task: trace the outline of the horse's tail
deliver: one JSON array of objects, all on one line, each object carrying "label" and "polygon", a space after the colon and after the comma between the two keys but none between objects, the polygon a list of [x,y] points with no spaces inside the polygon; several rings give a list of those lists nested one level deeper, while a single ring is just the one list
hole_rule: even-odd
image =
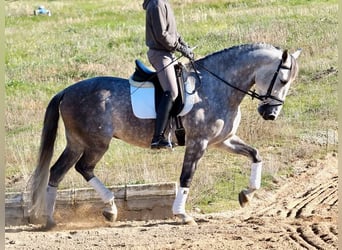
[{"label": "horse's tail", "polygon": [[58,126],[59,114],[59,105],[62,98],[64,94],[60,92],[51,99],[46,110],[41,138],[40,146],[37,165],[30,180],[31,184],[30,189],[31,202],[30,215],[33,215],[34,217],[38,217],[45,214],[46,198],[46,190],[48,182],[49,172],[49,166],[53,155],[55,139],[56,139]]}]

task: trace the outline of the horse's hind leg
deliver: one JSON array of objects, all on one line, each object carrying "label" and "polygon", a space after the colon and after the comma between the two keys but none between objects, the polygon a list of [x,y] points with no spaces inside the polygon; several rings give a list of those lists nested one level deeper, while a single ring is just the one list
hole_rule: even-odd
[{"label": "horse's hind leg", "polygon": [[57,188],[59,184],[65,175],[68,171],[75,163],[81,155],[81,151],[73,149],[69,146],[67,146],[56,162],[50,170],[49,180],[46,193],[46,217],[47,215],[46,227],[47,229],[52,228],[55,224],[53,217],[53,215],[57,193]]},{"label": "horse's hind leg", "polygon": [[242,140],[237,136],[235,135],[220,144],[216,145],[216,147],[226,150],[233,153],[238,154],[244,155],[248,157],[252,160],[251,170],[251,174],[250,176],[248,189],[244,190],[239,193],[239,201],[241,206],[244,207],[252,198],[255,190],[259,189],[261,185],[261,181],[262,163],[260,155],[256,149],[248,145]]},{"label": "horse's hind leg", "polygon": [[108,145],[101,147],[98,144],[95,148],[95,146],[90,149],[90,148],[85,151],[80,159],[76,164],[75,168],[85,179],[97,192],[105,204],[103,211],[103,215],[107,220],[111,221],[115,221],[117,216],[117,210],[116,206],[114,202],[114,194],[107,188],[104,185],[94,174],[94,169],[96,164],[102,157],[107,150],[108,149]]}]

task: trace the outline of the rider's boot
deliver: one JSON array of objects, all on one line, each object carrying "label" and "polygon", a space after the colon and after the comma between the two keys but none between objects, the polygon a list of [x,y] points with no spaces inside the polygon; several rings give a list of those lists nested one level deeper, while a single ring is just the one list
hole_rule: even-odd
[{"label": "rider's boot", "polygon": [[164,133],[170,116],[170,112],[172,108],[173,104],[172,96],[171,95],[170,91],[169,91],[164,92],[164,93],[157,110],[155,125],[155,130],[153,138],[151,144],[151,149],[161,149],[163,148],[170,149],[172,148],[172,144],[166,139],[165,140]]}]

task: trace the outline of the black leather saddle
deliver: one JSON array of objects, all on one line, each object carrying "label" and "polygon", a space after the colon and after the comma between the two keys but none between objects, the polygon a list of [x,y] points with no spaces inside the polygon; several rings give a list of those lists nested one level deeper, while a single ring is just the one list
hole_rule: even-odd
[{"label": "black leather saddle", "polygon": [[[152,82],[155,88],[155,108],[157,109],[158,106],[163,92],[156,72],[150,69],[139,60],[135,60],[136,67],[132,77],[133,80],[139,82],[143,82],[147,81]],[[182,76],[182,67],[184,67],[180,64],[175,64],[176,79],[177,77],[178,93],[179,93],[176,99],[172,109],[170,113],[172,115],[171,116],[175,117],[181,112],[184,107],[184,82]]]}]

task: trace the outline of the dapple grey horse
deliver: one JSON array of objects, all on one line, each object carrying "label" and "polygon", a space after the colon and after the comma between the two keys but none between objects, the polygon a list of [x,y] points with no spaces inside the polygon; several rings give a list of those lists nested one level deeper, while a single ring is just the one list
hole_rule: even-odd
[{"label": "dapple grey horse", "polygon": [[[240,104],[245,96],[249,95],[259,100],[258,111],[265,120],[274,120],[278,117],[291,84],[297,76],[298,68],[297,59],[302,51],[298,50],[292,54],[267,44],[248,44],[236,46],[219,51],[185,65],[188,70],[184,72],[187,80],[195,86],[193,108],[182,119],[186,134],[185,141],[185,152],[178,190],[173,205],[173,214],[182,218],[183,223],[195,223],[194,219],[186,213],[185,206],[191,182],[199,161],[208,147],[217,148],[249,157],[251,161],[251,171],[248,188],[240,192],[239,201],[242,206],[251,200],[254,191],[260,188],[262,165],[262,161],[257,150],[247,144],[236,135],[240,120]],[[57,93],[48,104],[45,115],[37,167],[32,175],[31,196],[32,200],[31,215],[45,220],[47,229],[56,225],[53,217],[58,185],[68,171],[73,166],[98,193],[104,203],[103,214],[107,220],[114,221],[117,215],[114,195],[94,174],[94,167],[106,152],[113,137],[139,147],[149,147],[153,132],[154,119],[139,119],[132,112],[130,86],[128,79],[113,77],[94,77],[74,84]],[[57,131],[59,116],[63,119],[65,129],[67,144],[63,152],[50,169],[50,165]],[[249,90],[255,85],[255,91]]]}]

